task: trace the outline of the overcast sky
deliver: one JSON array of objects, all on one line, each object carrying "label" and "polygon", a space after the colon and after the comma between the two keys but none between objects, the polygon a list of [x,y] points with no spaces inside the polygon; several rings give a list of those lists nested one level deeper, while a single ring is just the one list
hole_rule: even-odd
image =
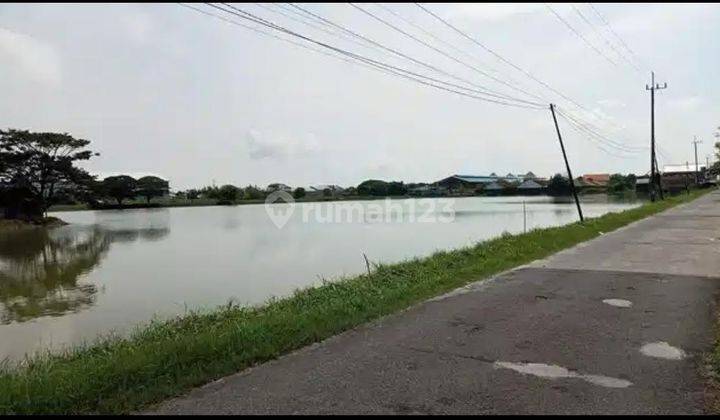
[{"label": "overcast sky", "polygon": [[[102,154],[84,166],[95,174],[156,174],[168,178],[175,189],[226,183],[241,185],[280,182],[295,186],[326,184],[354,185],[367,178],[431,182],[455,173],[474,174],[532,172],[546,176],[562,171],[563,163],[549,111],[510,108],[444,92],[292,45],[174,4],[1,4],[0,9],[0,127],[65,132],[92,141],[92,149]],[[427,7],[531,74],[604,118],[587,115],[409,3],[386,6],[460,50],[450,49],[372,3],[362,7],[461,60],[517,87],[549,99],[597,125],[616,139],[636,147],[649,143],[649,69],[655,69],[658,81],[669,85],[656,95],[657,139],[661,147],[660,164],[693,161],[691,137],[700,136],[700,159],[711,153],[713,129],[720,124],[718,72],[720,68],[720,6],[713,4],[599,4],[595,6],[639,59],[640,74],[616,53],[634,60],[585,2],[575,7],[594,25],[588,25],[569,4],[552,5],[559,15],[617,65],[613,65],[586,44],[542,4],[432,4]],[[453,75],[494,90],[533,100],[437,53],[346,4],[304,4],[307,9]],[[647,172],[650,159],[645,151],[620,157],[608,154],[560,120],[573,172]],[[431,74],[413,63],[301,24],[252,4],[236,4],[247,11],[339,47],[424,74]],[[437,72],[435,78],[453,81]]]}]

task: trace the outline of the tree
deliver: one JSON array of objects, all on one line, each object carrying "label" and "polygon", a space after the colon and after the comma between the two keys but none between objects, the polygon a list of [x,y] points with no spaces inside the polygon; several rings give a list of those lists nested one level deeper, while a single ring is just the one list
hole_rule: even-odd
[{"label": "tree", "polygon": [[408,189],[407,188],[403,182],[391,182],[388,184],[387,195],[394,196],[398,196],[407,194]]},{"label": "tree", "polygon": [[367,180],[358,185],[357,190],[358,194],[362,196],[395,196],[407,194],[407,186],[402,182],[387,182],[380,180]]},{"label": "tree", "polygon": [[247,199],[260,199],[264,198],[264,193],[256,186],[248,185],[244,190],[244,198]]},{"label": "tree", "polygon": [[304,188],[300,187],[299,187],[295,189],[293,193],[293,198],[298,199],[299,199],[306,196],[306,192]]},{"label": "tree", "polygon": [[555,174],[549,181],[547,187],[547,193],[554,196],[567,195],[571,194],[571,185],[569,179],[565,177],[560,174]]},{"label": "tree", "polygon": [[219,188],[218,193],[218,200],[223,203],[231,203],[237,200],[237,198],[242,194],[242,190],[235,186],[228,184],[223,186]]},{"label": "tree", "polygon": [[169,182],[158,177],[154,176],[146,176],[137,180],[137,195],[145,197],[148,205],[153,197],[160,197],[168,193],[169,193]]},{"label": "tree", "polygon": [[193,200],[198,198],[200,194],[200,191],[196,189],[190,189],[186,191],[185,190],[185,195],[189,200]]},{"label": "tree", "polygon": [[[715,145],[716,150],[715,153],[716,160],[710,168],[709,171],[712,175],[716,175],[714,176],[720,175],[720,142],[716,142]],[[717,128],[720,130],[720,127]],[[720,135],[717,136],[720,137]]]},{"label": "tree", "polygon": [[129,175],[120,175],[118,176],[113,176],[105,178],[102,182],[102,188],[103,194],[116,200],[118,205],[122,205],[122,201],[126,199],[133,198],[137,195],[137,181]]},{"label": "tree", "polygon": [[609,193],[621,193],[625,191],[635,191],[636,178],[634,174],[630,174],[624,177],[622,174],[612,174],[609,179],[607,188]]},{"label": "tree", "polygon": [[92,179],[88,172],[74,165],[79,161],[87,160],[98,154],[86,149],[90,141],[82,139],[77,139],[66,133],[36,132],[11,129],[4,131],[0,129],[0,187],[2,198],[6,206],[17,209],[16,216],[26,216],[33,217],[42,216],[55,201],[59,193],[68,194],[79,185]]},{"label": "tree", "polygon": [[388,186],[385,181],[377,180],[367,180],[358,185],[357,190],[358,194],[362,196],[386,196],[388,192]]}]

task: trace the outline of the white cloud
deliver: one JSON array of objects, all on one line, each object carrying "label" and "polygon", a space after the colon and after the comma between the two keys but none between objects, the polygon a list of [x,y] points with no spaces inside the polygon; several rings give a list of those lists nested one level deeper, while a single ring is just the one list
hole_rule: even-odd
[{"label": "white cloud", "polygon": [[61,80],[61,68],[59,55],[55,49],[49,44],[27,35],[22,34],[0,27],[0,62],[17,66],[18,73],[29,77],[35,80],[46,84],[55,86],[60,84]]}]

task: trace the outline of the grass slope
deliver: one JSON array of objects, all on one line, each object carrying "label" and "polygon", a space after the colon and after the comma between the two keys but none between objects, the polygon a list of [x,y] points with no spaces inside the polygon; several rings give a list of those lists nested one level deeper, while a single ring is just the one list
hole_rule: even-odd
[{"label": "grass slope", "polygon": [[169,321],[157,322],[140,328],[126,339],[109,339],[59,355],[31,357],[23,367],[6,367],[0,374],[0,413],[125,413],[142,408],[223,376],[275,358],[290,351],[324,339],[379,317],[401,310],[421,301],[491,275],[551,254],[699,196],[701,191],[689,195],[672,198],[633,209],[560,227],[541,229],[518,235],[506,235],[468,247],[390,265],[378,265],[370,275],[363,275],[296,292],[292,297],[268,302],[265,306],[256,308],[222,307],[210,313],[192,313]]}]

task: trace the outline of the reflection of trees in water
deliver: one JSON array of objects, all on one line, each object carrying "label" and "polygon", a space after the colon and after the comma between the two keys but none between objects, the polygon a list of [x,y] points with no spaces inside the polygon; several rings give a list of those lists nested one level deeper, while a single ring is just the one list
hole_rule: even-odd
[{"label": "reflection of trees in water", "polygon": [[98,288],[93,284],[78,284],[78,280],[85,274],[93,270],[106,255],[112,242],[133,242],[137,240],[154,241],[161,239],[169,233],[169,228],[154,227],[143,229],[131,229],[109,230],[98,226],[84,229],[69,227],[52,230],[40,229],[31,229],[6,235],[0,238],[0,324],[25,321],[44,316],[57,316],[86,309],[95,304]]},{"label": "reflection of trees in water", "polygon": [[0,240],[0,300],[1,306],[0,323],[20,322],[46,315],[55,316],[70,312],[76,312],[92,305],[96,299],[97,287],[90,284],[78,285],[77,280],[81,275],[90,271],[97,265],[110,246],[110,239],[99,227],[84,231],[49,231],[45,229],[34,229],[10,235]]}]

